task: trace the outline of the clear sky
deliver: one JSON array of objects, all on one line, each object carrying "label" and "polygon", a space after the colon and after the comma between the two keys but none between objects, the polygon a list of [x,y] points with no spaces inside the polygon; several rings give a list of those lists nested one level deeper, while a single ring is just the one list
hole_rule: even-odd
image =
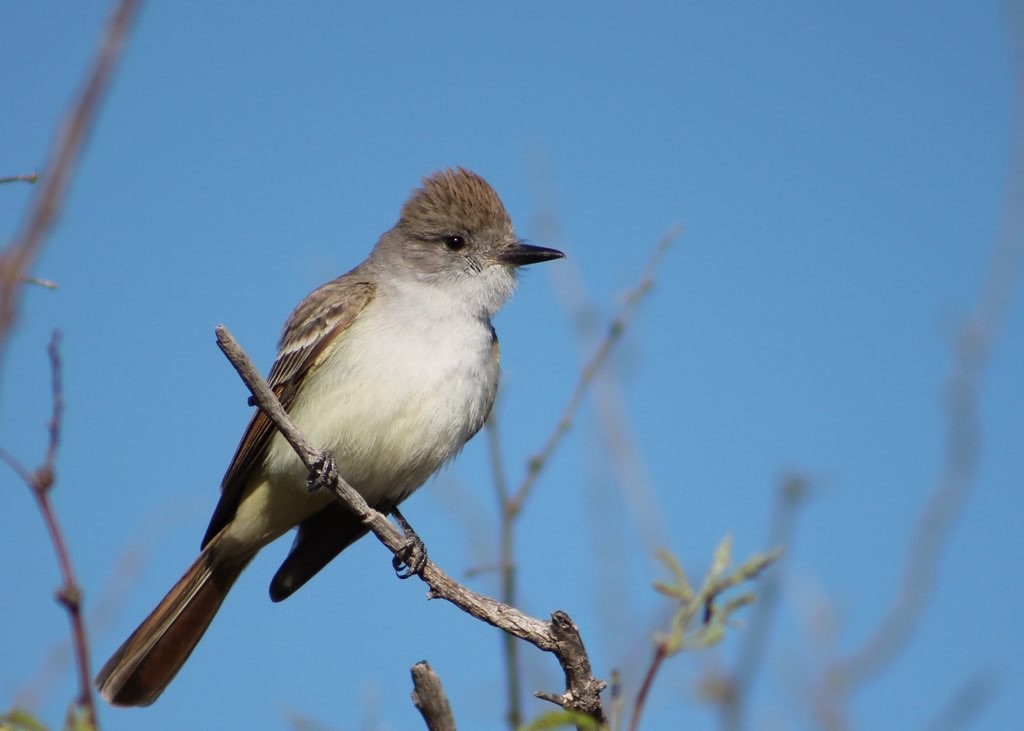
[{"label": "clear sky", "polygon": [[[424,174],[458,164],[480,172],[499,190],[523,238],[565,249],[569,259],[531,270],[495,324],[502,339],[501,440],[513,482],[554,425],[600,328],[635,282],[658,239],[677,223],[686,231],[664,260],[606,376],[541,478],[520,524],[521,608],[537,616],[563,608],[579,623],[599,676],[619,667],[634,691],[669,606],[649,586],[664,574],[652,551],[667,546],[698,576],[722,535],[733,534],[740,556],[765,547],[777,483],[791,469],[808,475],[812,489],[785,564],[779,612],[751,710],[751,728],[813,728],[812,689],[831,660],[864,643],[900,586],[910,531],[943,468],[951,345],[982,289],[1006,202],[1018,106],[1006,10],[999,2],[829,3],[393,3],[149,3],[144,9],[80,168],[65,212],[34,273],[59,283],[59,290],[28,289],[0,383],[0,445],[32,464],[42,455],[49,404],[44,348],[54,327],[62,329],[67,409],[55,497],[90,612],[92,659],[97,668],[194,559],[217,494],[218,483],[249,415],[244,388],[214,344],[213,327],[225,322],[261,367],[269,367],[282,321],[305,293],[361,261]],[[385,549],[368,539],[349,551],[286,603],[271,604],[266,587],[288,543],[272,545],[245,573],[198,650],[158,704],[146,710],[101,709],[105,729],[283,728],[298,714],[340,729],[416,729],[407,668],[427,658],[444,680],[462,729],[502,728],[503,703],[498,633],[425,596],[422,583],[395,581]],[[973,677],[992,691],[971,728],[1014,728],[1024,709],[1024,635],[1020,629],[1024,446],[1024,313],[1018,292],[982,377],[979,406],[980,460],[971,493],[943,551],[936,588],[903,653],[853,694],[846,717],[856,728],[924,729]],[[51,598],[59,577],[41,522],[26,489],[6,469],[0,473],[0,707],[25,698],[54,726],[75,686],[66,657],[67,619]],[[106,3],[0,3],[0,176],[38,169],[106,17]],[[483,437],[405,506],[435,561],[456,575],[496,560],[494,491]],[[722,648],[667,664],[652,697],[645,729],[715,727],[714,712],[694,698],[701,673],[734,664],[740,627]],[[526,650],[526,691],[561,689],[554,659]],[[0,231],[15,231],[32,189],[0,187]],[[469,579],[478,590],[496,592],[495,577]]]}]

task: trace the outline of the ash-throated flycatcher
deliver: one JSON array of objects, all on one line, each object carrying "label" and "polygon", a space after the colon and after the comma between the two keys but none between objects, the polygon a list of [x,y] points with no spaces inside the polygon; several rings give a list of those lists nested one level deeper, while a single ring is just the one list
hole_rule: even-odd
[{"label": "ash-throated flycatcher", "polygon": [[[404,204],[397,224],[381,237],[367,259],[352,271],[318,288],[301,302],[286,322],[268,382],[299,428],[314,445],[333,454],[340,474],[378,511],[389,513],[462,448],[485,422],[495,398],[499,374],[499,348],[491,319],[513,292],[517,267],[563,257],[560,251],[524,244],[516,238],[509,216],[495,191],[478,175],[459,168],[433,174]],[[261,548],[296,526],[299,531],[289,554],[271,581],[270,597],[277,602],[291,595],[339,553],[367,532],[359,520],[324,490],[307,491],[307,470],[261,411],[250,422],[223,479],[221,496],[204,538],[199,558],[99,672],[96,683],[104,700],[117,705],[148,705],[157,699],[197,645],[239,574]]]}]

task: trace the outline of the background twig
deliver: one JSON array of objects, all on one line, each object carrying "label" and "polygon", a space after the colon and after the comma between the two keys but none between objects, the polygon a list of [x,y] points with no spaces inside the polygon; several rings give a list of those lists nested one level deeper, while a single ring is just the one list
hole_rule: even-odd
[{"label": "background twig", "polygon": [[[1024,253],[1024,127],[1016,124],[1009,166],[1009,180],[998,234],[975,308],[957,333],[946,394],[946,445],[941,473],[913,529],[905,557],[903,576],[888,608],[866,640],[828,669],[818,704],[827,719],[844,719],[844,704],[852,688],[882,670],[905,648],[933,593],[943,553],[974,482],[979,460],[979,399],[984,372],[1019,283]],[[1024,56],[1019,43],[1012,43],[1017,89],[1024,89]],[[1024,26],[1024,14],[1011,7],[1009,38],[1018,39]],[[1024,98],[1018,94],[1018,106]]]},{"label": "background twig", "polygon": [[[655,247],[637,283],[626,295],[618,313],[611,321],[604,337],[582,369],[578,380],[554,428],[538,452],[528,460],[526,473],[514,492],[509,489],[504,467],[496,415],[493,410],[487,424],[487,438],[494,481],[500,509],[500,551],[498,564],[501,580],[501,601],[514,606],[517,602],[517,571],[515,563],[515,524],[542,471],[567,433],[589,387],[625,331],[638,304],[653,288],[654,272],[667,250],[680,234],[680,229],[673,229],[664,236]],[[518,647],[510,638],[505,638],[503,649],[506,670],[507,719],[510,729],[518,728],[523,720],[520,681],[521,674]]]},{"label": "background twig", "polygon": [[37,172],[31,173],[0,177],[0,184],[19,182],[24,182],[32,184],[37,183],[39,176]]},{"label": "background twig", "polygon": [[[777,565],[774,571],[768,573],[763,579],[758,601],[750,614],[749,625],[741,635],[734,669],[730,676],[710,680],[718,688],[711,694],[722,710],[722,728],[726,731],[740,731],[744,726],[744,712],[752,686],[761,669],[775,614],[779,604],[782,582],[784,574],[781,565]],[[769,530],[768,545],[783,547],[790,552],[795,531],[797,514],[807,495],[809,483],[803,475],[795,473],[784,477],[780,484]],[[779,564],[786,559],[782,555]]]},{"label": "background twig", "polygon": [[0,459],[8,464],[30,488],[43,518],[57,558],[63,583],[56,593],[56,600],[67,610],[72,628],[72,636],[79,687],[76,703],[83,715],[87,728],[97,728],[96,714],[92,688],[87,636],[82,615],[82,591],[76,579],[69,552],[49,497],[56,480],[55,465],[59,446],[63,412],[63,392],[59,349],[60,335],[55,330],[48,348],[51,371],[52,412],[48,425],[49,438],[43,463],[34,471],[30,471],[5,450],[0,450]]},{"label": "background twig", "polygon": [[121,56],[121,52],[131,30],[139,4],[139,0],[119,0],[106,28],[86,81],[53,144],[40,186],[35,191],[28,215],[14,241],[0,256],[0,360],[8,331],[16,315],[20,278],[26,274],[57,219],[84,143],[92,126],[102,99]]},{"label": "background twig", "polygon": [[677,227],[665,234],[655,247],[637,283],[626,295],[618,313],[610,322],[605,336],[581,371],[579,379],[568,400],[556,425],[541,449],[529,459],[526,474],[509,501],[509,508],[514,516],[520,511],[534,486],[540,473],[570,428],[575,414],[588,387],[605,362],[627,328],[636,306],[652,289],[654,284],[654,273],[665,253],[681,234],[681,229]]}]

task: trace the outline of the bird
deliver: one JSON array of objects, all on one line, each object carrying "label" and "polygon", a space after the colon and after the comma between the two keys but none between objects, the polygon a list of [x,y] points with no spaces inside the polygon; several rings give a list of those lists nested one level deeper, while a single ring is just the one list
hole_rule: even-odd
[{"label": "bird", "polygon": [[[517,239],[512,221],[496,191],[477,173],[460,167],[443,169],[423,179],[402,206],[397,223],[380,237],[365,260],[349,272],[317,288],[300,302],[285,323],[267,382],[307,440],[333,457],[339,475],[379,511],[388,514],[457,454],[483,426],[494,403],[499,380],[500,349],[491,319],[514,292],[519,267],[564,257],[563,252]],[[120,706],[148,706],[161,695],[197,646],[240,574],[262,548],[297,527],[291,550],[270,582],[270,598],[276,602],[287,598],[367,531],[360,520],[326,491],[307,489],[307,470],[263,412],[255,411],[221,481],[221,492],[195,562],[99,671],[95,684],[105,701]]]}]

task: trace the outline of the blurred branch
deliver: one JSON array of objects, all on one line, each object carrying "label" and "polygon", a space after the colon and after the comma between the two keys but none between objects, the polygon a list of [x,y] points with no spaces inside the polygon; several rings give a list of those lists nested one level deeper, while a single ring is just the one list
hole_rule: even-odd
[{"label": "blurred branch", "polygon": [[1019,9],[1008,4],[1009,40],[1013,52],[1018,112],[1008,169],[1009,175],[1000,226],[976,306],[959,331],[953,348],[951,369],[946,394],[946,446],[941,473],[913,529],[907,551],[902,580],[884,616],[866,640],[846,657],[837,660],[826,675],[823,703],[831,714],[841,707],[852,687],[881,672],[906,646],[933,593],[944,549],[948,543],[953,525],[961,513],[974,482],[979,460],[979,400],[982,378],[1018,287],[1024,253],[1024,125],[1020,116],[1024,111],[1024,57],[1019,40],[1024,29],[1024,16]]},{"label": "blurred branch", "polygon": [[26,274],[57,219],[85,140],[93,124],[101,101],[120,58],[123,46],[129,34],[139,4],[138,0],[119,0],[107,25],[83,87],[66,118],[52,146],[41,184],[36,190],[26,219],[14,241],[0,254],[0,357],[10,327],[16,316],[20,278]]},{"label": "blurred branch", "polygon": [[622,728],[622,726],[625,710],[625,699],[623,691],[622,675],[620,671],[613,669],[611,673],[611,716],[609,728],[616,731]]},{"label": "blurred branch", "polygon": [[[613,478],[612,483],[621,494],[632,515],[636,532],[651,554],[668,545],[668,532],[633,424],[627,399],[614,367],[605,367],[594,380],[588,396],[600,452],[597,460],[588,460],[593,471]],[[552,281],[554,292],[571,325],[581,358],[588,358],[602,337],[603,318],[598,307],[588,293],[582,270],[577,260],[570,255],[558,268],[546,270]],[[604,564],[602,612],[606,632],[613,629],[636,610],[622,610],[629,598],[617,590],[626,580],[614,569],[616,550],[626,523],[619,516],[612,522],[602,518],[600,511],[589,507],[588,523],[596,562]],[[557,191],[549,160],[541,154],[534,159],[532,181],[537,201],[533,224],[541,240],[557,243],[564,241],[557,203]],[[680,235],[681,227],[677,227],[666,234],[671,237]],[[600,481],[591,489],[602,490]],[[602,502],[601,496],[595,493],[595,501]],[[618,601],[606,601],[617,595]]]},{"label": "blurred branch", "polygon": [[31,172],[33,173],[15,175],[11,176],[0,177],[0,184],[3,184],[17,182],[25,182],[31,184],[35,184],[38,180],[39,176],[37,172]]},{"label": "blurred branch", "polygon": [[925,727],[926,731],[956,731],[969,728],[982,710],[992,698],[996,683],[992,673],[987,671],[977,671],[969,676],[965,681],[953,694],[936,716],[934,720]]},{"label": "blurred branch", "polygon": [[55,465],[59,445],[64,406],[59,348],[60,336],[55,330],[48,348],[51,371],[52,412],[48,425],[49,438],[43,463],[31,472],[10,454],[0,448],[0,460],[8,464],[30,488],[46,525],[60,568],[63,583],[56,593],[56,600],[67,610],[70,620],[79,686],[76,704],[83,714],[84,727],[95,729],[97,725],[92,689],[87,636],[82,615],[82,593],[75,576],[69,552],[49,497],[56,480]]},{"label": "blurred branch", "polygon": [[[501,578],[501,601],[511,606],[517,604],[517,569],[515,563],[515,524],[541,472],[571,427],[573,419],[589,387],[625,331],[639,302],[653,289],[655,271],[665,253],[678,236],[680,231],[673,229],[660,240],[653,250],[637,284],[626,295],[618,313],[609,325],[605,336],[581,371],[580,376],[553,430],[540,450],[528,460],[526,474],[514,492],[510,490],[506,476],[497,420],[494,409],[487,423],[487,437],[492,470],[501,513],[500,522],[500,548],[499,567]],[[517,645],[509,638],[505,638],[503,647],[506,670],[507,719],[510,729],[519,728],[523,720],[520,684],[520,662]]]},{"label": "blurred branch", "polygon": [[565,406],[561,416],[542,448],[528,460],[527,471],[522,481],[510,499],[508,505],[513,517],[518,514],[533,488],[539,475],[571,427],[573,419],[589,386],[626,330],[636,306],[653,288],[655,271],[664,255],[681,233],[681,229],[677,226],[664,235],[653,250],[637,284],[626,295],[618,313],[609,324],[605,336],[581,371],[580,377]]},{"label": "blurred branch", "polygon": [[[499,523],[499,554],[498,569],[501,580],[500,597],[505,604],[515,604],[517,597],[517,570],[514,553],[514,529],[515,519],[510,510],[510,493],[503,460],[496,409],[492,408],[487,423],[486,435],[495,488],[501,513]],[[523,720],[519,648],[515,638],[506,633],[502,638],[502,647],[505,666],[506,696],[507,707],[506,718],[510,729],[519,729]]]},{"label": "blurred branch", "polygon": [[54,290],[58,289],[59,285],[53,281],[33,276],[23,275],[18,279],[22,283],[36,285],[45,289]]},{"label": "blurred branch", "polygon": [[[470,615],[555,655],[565,673],[566,691],[559,695],[546,694],[541,696],[569,710],[579,711],[604,723],[604,715],[599,696],[606,683],[593,677],[590,663],[577,628],[564,612],[556,611],[548,622],[527,616],[511,606],[472,591],[453,580],[428,558],[424,558],[417,574],[431,588],[428,597],[445,599]],[[371,508],[357,491],[340,478],[329,455],[315,450],[296,427],[259,372],[225,327],[219,325],[216,330],[218,345],[251,391],[253,400],[274,424],[310,472],[313,484],[324,484],[400,561],[407,559],[407,540],[384,515]]]},{"label": "blurred branch", "polygon": [[[722,728],[726,731],[740,731],[743,727],[743,712],[753,684],[761,668],[774,617],[778,606],[783,573],[781,566],[764,578],[758,602],[751,613],[748,629],[742,635],[734,669],[731,675],[713,679],[712,683],[716,689],[713,698],[719,704],[722,714]],[[806,477],[794,472],[783,479],[779,488],[769,532],[768,545],[790,548],[795,530],[797,513],[807,495],[808,485]]]},{"label": "blurred branch", "polygon": [[629,730],[638,730],[641,716],[656,676],[665,660],[687,649],[702,649],[719,643],[724,637],[726,627],[735,612],[755,601],[754,593],[745,593],[724,602],[719,601],[723,594],[740,584],[752,581],[779,558],[782,552],[778,549],[755,555],[730,572],[732,541],[727,536],[716,549],[709,572],[698,590],[693,587],[680,563],[667,551],[660,552],[659,556],[673,575],[672,583],[656,582],[655,589],[679,603],[671,619],[668,632],[656,634],[655,651],[636,698]]},{"label": "blurred branch", "polygon": [[421,661],[412,667],[411,672],[414,688],[412,695],[414,705],[420,712],[429,731],[455,731],[456,727],[454,716],[440,679],[427,662]]},{"label": "blurred branch", "polygon": [[[21,284],[29,283],[53,289],[54,282],[30,276],[28,272],[57,220],[85,140],[92,127],[101,101],[120,58],[123,45],[129,34],[138,4],[137,0],[119,0],[107,24],[81,90],[65,117],[52,143],[42,183],[35,191],[19,233],[0,254],[0,361],[17,311]],[[63,581],[55,597],[68,613],[72,628],[72,643],[79,684],[78,695],[66,722],[68,728],[98,728],[92,690],[87,636],[82,615],[82,593],[75,577],[69,553],[50,500],[50,493],[55,483],[55,464],[60,438],[63,404],[58,332],[54,332],[48,351],[51,369],[52,413],[48,427],[49,439],[43,463],[32,473],[10,454],[0,449],[0,459],[9,465],[31,489],[45,523],[59,563]],[[38,182],[40,175],[33,173],[0,178],[0,183]]]},{"label": "blurred branch", "polygon": [[[337,731],[333,727],[325,723],[310,717],[306,716],[299,712],[288,710],[283,713],[289,728],[293,731]],[[371,725],[366,725],[365,728],[375,728]]]}]

